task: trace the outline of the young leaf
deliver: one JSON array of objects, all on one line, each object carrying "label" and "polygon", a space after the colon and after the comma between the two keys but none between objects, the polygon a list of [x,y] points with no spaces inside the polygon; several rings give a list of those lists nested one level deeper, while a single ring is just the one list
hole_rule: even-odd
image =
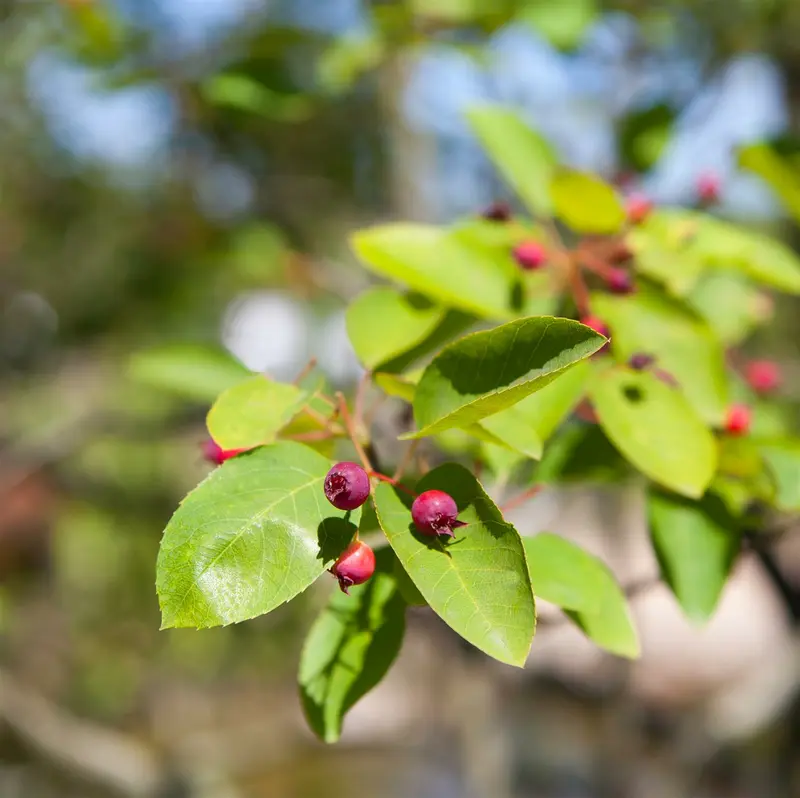
[{"label": "young leaf", "polygon": [[535,629],[535,608],[522,542],[516,530],[505,520],[470,471],[458,464],[446,464],[428,473],[416,487],[419,492],[431,489],[443,490],[454,498],[459,508],[459,520],[467,525],[456,529],[456,539],[448,544],[421,535],[414,529],[408,504],[404,497],[385,483],[378,486],[375,495],[376,508],[381,526],[405,570],[433,610],[460,635],[487,654],[503,662],[521,667],[525,664]]},{"label": "young leaf", "polygon": [[313,731],[325,742],[332,743],[339,739],[344,716],[355,703],[379,683],[388,671],[401,648],[405,627],[405,604],[392,568],[396,558],[388,546],[376,552],[376,572],[366,584],[350,588],[349,596],[335,588],[328,603],[312,626],[306,639],[300,661],[298,681],[306,717]]},{"label": "young leaf", "polygon": [[773,476],[777,484],[777,495],[775,501],[779,509],[789,512],[795,512],[800,511],[800,442],[796,439],[787,439],[761,444],[759,448],[760,452]]},{"label": "young leaf", "polygon": [[717,462],[717,447],[713,436],[680,392],[662,382],[653,374],[614,367],[596,376],[590,388],[590,394],[601,425],[608,437],[626,458],[643,473],[655,481],[683,495],[694,498],[702,496],[714,474]]},{"label": "young leaf", "polygon": [[544,533],[523,538],[532,585],[536,596],[573,612],[570,616],[598,645],[620,656],[631,658],[637,658],[640,652],[637,634],[631,618],[626,597],[608,568],[604,563],[575,544],[557,535]]},{"label": "young leaf", "polygon": [[248,448],[274,441],[276,435],[301,409],[307,398],[307,394],[296,386],[272,381],[261,375],[255,375],[224,392],[213,405],[207,416],[207,426],[211,436],[223,449]]},{"label": "young leaf", "polygon": [[446,311],[419,295],[402,293],[391,287],[377,287],[364,292],[353,301],[347,309],[346,318],[347,331],[356,354],[367,369],[374,370],[383,364],[413,348],[430,334],[443,319]]},{"label": "young leaf", "polygon": [[355,535],[361,509],[346,514],[336,510],[324,498],[323,483],[331,462],[311,449],[295,442],[280,442],[233,458],[218,468],[184,499],[168,524],[162,540],[157,563],[157,588],[162,614],[162,628],[185,627],[209,627],[242,621],[268,612],[302,592],[326,570]]},{"label": "young leaf", "polygon": [[205,403],[213,401],[221,392],[238,383],[252,373],[245,366],[226,352],[216,347],[191,344],[159,346],[135,353],[129,361],[129,375],[133,380],[174,394]]},{"label": "young leaf", "polygon": [[719,497],[709,493],[697,502],[672,495],[653,493],[649,499],[649,514],[652,542],[660,564],[663,578],[672,590],[688,619],[699,624],[707,621],[714,612],[740,547],[740,533],[735,520]]},{"label": "young leaf", "polygon": [[530,0],[522,5],[518,19],[530,25],[542,36],[556,47],[568,49],[576,47],[580,44],[586,33],[599,14],[596,0],[559,0],[558,6],[554,6],[547,0]]},{"label": "young leaf", "polygon": [[609,234],[617,232],[625,222],[626,214],[620,199],[613,188],[594,175],[562,169],[551,179],[550,192],[557,216],[576,232],[588,234]]},{"label": "young leaf", "polygon": [[513,405],[549,383],[570,366],[590,356],[604,344],[607,339],[578,322],[550,317],[529,317],[488,330],[470,334],[444,348],[425,370],[414,394],[414,414],[419,431],[404,437],[422,437],[453,427],[466,427]]},{"label": "young leaf", "polygon": [[598,293],[592,295],[592,306],[595,313],[610,326],[614,354],[621,361],[627,361],[633,354],[641,352],[655,356],[657,367],[670,373],[677,381],[690,404],[709,424],[721,424],[728,404],[724,354],[722,345],[707,325],[684,306],[658,293],[643,288],[634,296],[616,296]]},{"label": "young leaf", "polygon": [[379,372],[373,375],[374,382],[388,395],[412,403],[416,389],[417,381],[409,377],[409,375],[402,375]]},{"label": "young leaf", "polygon": [[725,345],[735,345],[745,339],[758,325],[766,320],[763,294],[751,285],[748,280],[733,272],[715,271],[706,274],[700,279],[686,299],[689,305],[707,322],[709,326]]},{"label": "young leaf", "polygon": [[531,128],[515,113],[504,108],[488,106],[475,108],[468,112],[467,118],[474,132],[491,159],[506,180],[534,215],[549,216],[552,209],[549,191],[549,181],[557,162],[553,149],[545,139]]},{"label": "young leaf", "polygon": [[782,158],[773,148],[766,144],[754,144],[741,149],[738,154],[738,162],[741,167],[756,174],[769,184],[796,221],[800,222],[800,171]]}]

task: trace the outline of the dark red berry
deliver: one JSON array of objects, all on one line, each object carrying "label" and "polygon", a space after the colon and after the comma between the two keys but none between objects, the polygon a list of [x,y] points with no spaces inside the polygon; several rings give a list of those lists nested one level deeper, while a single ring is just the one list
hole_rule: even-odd
[{"label": "dark red berry", "polygon": [[700,175],[697,181],[696,187],[699,200],[704,205],[708,205],[718,203],[720,196],[721,184],[718,176],[712,172],[707,172]]},{"label": "dark red berry", "polygon": [[547,261],[547,254],[545,249],[538,241],[526,241],[517,245],[513,250],[513,256],[520,267],[525,270],[537,270]]},{"label": "dark red berry", "polygon": [[641,371],[646,369],[653,365],[655,358],[653,355],[645,353],[636,353],[630,357],[628,364],[632,369]]},{"label": "dark red berry", "polygon": [[512,217],[512,210],[509,204],[503,201],[497,201],[484,210],[482,217],[488,221],[501,222],[508,222]]},{"label": "dark red berry", "polygon": [[748,383],[756,392],[764,394],[772,393],[782,385],[782,375],[781,370],[777,363],[767,360],[755,360],[748,363],[745,368],[745,376]]},{"label": "dark red berry", "polygon": [[739,436],[744,435],[749,431],[752,418],[752,413],[749,406],[742,404],[734,404],[729,407],[725,423],[725,430],[731,435]]},{"label": "dark red berry", "polygon": [[581,323],[598,333],[606,337],[609,337],[609,329],[605,323],[598,317],[592,315],[588,315],[581,318]]},{"label": "dark red berry", "polygon": [[634,291],[634,283],[630,273],[623,269],[619,268],[611,268],[608,273],[607,278],[607,284],[610,291],[617,294],[628,294]]},{"label": "dark red berry", "polygon": [[630,223],[636,225],[644,221],[650,214],[653,209],[653,202],[643,194],[634,193],[628,197],[626,205],[627,217]]},{"label": "dark red berry", "polygon": [[349,594],[349,590],[351,586],[363,584],[371,578],[375,570],[375,556],[373,550],[366,544],[357,539],[349,545],[332,566],[330,571],[338,580],[340,588],[345,594]]},{"label": "dark red berry", "polygon": [[429,490],[419,495],[412,504],[412,518],[417,529],[422,535],[433,536],[442,535],[454,537],[453,528],[462,525],[457,519],[458,509],[455,500],[447,493],[437,490]]},{"label": "dark red berry", "polygon": [[209,462],[219,465],[237,455],[249,450],[246,448],[238,448],[226,450],[221,447],[212,439],[210,438],[202,443],[203,457]]},{"label": "dark red berry", "polygon": [[360,465],[350,462],[341,462],[332,467],[324,480],[324,490],[326,498],[338,509],[349,511],[360,507],[368,498],[370,491],[370,485],[369,478],[366,472]]}]

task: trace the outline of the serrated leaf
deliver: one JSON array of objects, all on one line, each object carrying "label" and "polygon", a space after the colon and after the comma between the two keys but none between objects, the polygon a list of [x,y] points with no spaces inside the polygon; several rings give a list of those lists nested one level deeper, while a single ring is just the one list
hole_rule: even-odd
[{"label": "serrated leaf", "polygon": [[324,572],[349,543],[356,531],[361,510],[343,514],[326,501],[322,485],[332,462],[311,449],[296,442],[281,442],[235,457],[216,469],[184,499],[165,529],[157,562],[157,588],[162,614],[162,628],[185,627],[209,627],[242,621],[268,612],[302,592]]},{"label": "serrated leaf", "polygon": [[405,627],[405,604],[392,568],[396,558],[389,548],[376,551],[376,573],[366,584],[351,588],[349,597],[335,588],[327,605],[314,622],[305,641],[300,661],[298,682],[306,718],[313,731],[327,743],[336,742],[340,737],[344,716],[355,703],[379,683],[388,671],[401,648]]},{"label": "serrated leaf", "polygon": [[795,512],[800,511],[800,442],[796,439],[785,439],[787,440],[772,441],[760,444],[758,448],[777,484],[777,494],[775,502],[779,509],[789,512]]},{"label": "serrated leaf", "polygon": [[468,122],[492,161],[509,184],[534,215],[549,216],[552,210],[549,189],[549,181],[557,163],[556,155],[549,143],[521,119],[515,112],[501,107],[485,106],[471,109],[467,114]]},{"label": "serrated leaf", "polygon": [[544,533],[523,538],[534,595],[564,609],[573,611],[572,617],[591,639],[604,648],[620,656],[636,659],[640,652],[638,637],[630,615],[627,599],[607,566],[601,561],[570,541],[551,533]]},{"label": "serrated leaf", "polygon": [[717,447],[714,437],[680,392],[662,382],[652,374],[618,367],[597,375],[590,385],[590,395],[601,425],[611,441],[632,464],[648,477],[680,494],[693,498],[701,497],[713,477],[717,463]]},{"label": "serrated leaf", "polygon": [[459,464],[446,464],[428,473],[417,486],[418,493],[431,489],[443,490],[454,498],[459,508],[459,519],[467,525],[456,529],[456,540],[447,544],[423,536],[414,530],[407,499],[385,483],[378,486],[375,495],[375,504],[381,526],[401,563],[431,608],[462,637],[489,655],[503,662],[521,667],[525,664],[535,629],[535,609],[522,541],[514,528],[504,521],[500,512],[471,473]]},{"label": "serrated leaf", "polygon": [[762,178],[774,191],[795,220],[800,221],[800,171],[776,152],[768,144],[754,144],[741,149],[738,154],[738,162],[741,167],[752,172]]},{"label": "serrated leaf", "polygon": [[652,542],[661,567],[662,576],[675,595],[688,620],[701,623],[708,620],[714,612],[740,547],[740,532],[735,520],[719,497],[709,494],[698,501],[692,501],[677,496],[655,493],[649,497],[649,516]]},{"label": "serrated leaf", "polygon": [[447,346],[429,365],[423,373],[414,396],[414,415],[419,431],[404,437],[423,437],[453,427],[465,427],[508,408],[549,383],[569,367],[593,354],[605,343],[606,339],[578,322],[550,317],[531,317],[517,320],[493,329],[470,334]]},{"label": "serrated leaf", "polygon": [[223,449],[246,448],[273,442],[277,434],[300,410],[309,396],[296,386],[272,381],[261,375],[255,375],[223,392],[207,414],[207,425],[210,435]]},{"label": "serrated leaf", "polygon": [[592,295],[592,306],[595,313],[607,323],[611,331],[613,353],[621,361],[626,361],[635,353],[646,353],[656,356],[656,366],[669,372],[678,382],[687,399],[697,412],[710,424],[720,424],[725,416],[728,403],[724,348],[705,322],[679,303],[655,292],[642,289],[636,295],[624,297],[598,293]]},{"label": "serrated leaf", "polygon": [[550,193],[556,215],[574,231],[587,234],[610,234],[620,230],[626,218],[625,210],[615,190],[595,175],[563,169],[553,176],[550,185]]},{"label": "serrated leaf", "polygon": [[251,371],[225,351],[216,347],[191,344],[176,344],[159,346],[135,353],[129,361],[129,376],[136,381],[167,392],[202,402],[211,402],[223,391],[250,375]]}]

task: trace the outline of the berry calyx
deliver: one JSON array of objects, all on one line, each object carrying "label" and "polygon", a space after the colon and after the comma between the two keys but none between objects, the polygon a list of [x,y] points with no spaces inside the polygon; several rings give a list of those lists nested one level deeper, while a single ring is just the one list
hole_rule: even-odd
[{"label": "berry calyx", "polygon": [[420,533],[427,536],[437,536],[442,535],[454,538],[453,528],[464,524],[457,520],[458,508],[454,499],[447,493],[437,490],[428,490],[419,495],[413,502],[411,511],[413,522]]},{"label": "berry calyx", "polygon": [[248,450],[247,448],[239,448],[224,450],[217,442],[210,438],[202,443],[203,456],[205,460],[216,465],[220,465],[226,461]]},{"label": "berry calyx", "polygon": [[752,413],[749,406],[742,404],[734,404],[729,407],[725,422],[725,430],[731,435],[738,436],[745,435],[749,431],[752,419]]},{"label": "berry calyx", "polygon": [[645,353],[635,353],[630,358],[628,362],[629,367],[638,371],[645,370],[654,364],[655,358],[653,355]]},{"label": "berry calyx", "polygon": [[363,584],[371,578],[375,570],[375,556],[373,550],[359,539],[351,543],[339,557],[329,571],[338,579],[340,589],[349,596],[349,588],[355,585]]},{"label": "berry calyx", "polygon": [[781,386],[782,382],[782,375],[781,370],[777,363],[767,360],[755,360],[748,363],[745,368],[745,378],[752,389],[761,394],[768,394],[773,392]]},{"label": "berry calyx", "polygon": [[630,273],[625,270],[620,268],[612,267],[609,271],[606,280],[609,289],[612,293],[619,294],[628,294],[634,292],[634,283]]},{"label": "berry calyx", "polygon": [[581,323],[598,333],[608,338],[610,333],[608,327],[603,320],[596,316],[592,315],[587,315],[580,319]]},{"label": "berry calyx", "polygon": [[517,263],[522,269],[530,271],[539,269],[547,261],[547,253],[543,246],[537,241],[526,241],[517,245],[513,250],[513,255]]},{"label": "berry calyx", "polygon": [[649,198],[642,194],[634,193],[628,197],[626,204],[626,210],[628,221],[632,224],[636,225],[641,223],[649,216],[653,209],[654,205]]},{"label": "berry calyx", "polygon": [[717,203],[720,198],[721,183],[719,178],[716,173],[711,172],[707,172],[700,175],[697,181],[696,186],[697,194],[700,201],[703,205],[709,205]]},{"label": "berry calyx", "polygon": [[370,485],[369,478],[366,472],[360,465],[350,462],[342,462],[333,466],[325,477],[324,484],[324,493],[329,502],[338,509],[349,511],[360,507],[368,498],[370,491]]},{"label": "berry calyx", "polygon": [[496,201],[482,212],[482,217],[488,221],[499,222],[507,222],[511,220],[512,216],[512,210],[509,204],[503,201]]}]

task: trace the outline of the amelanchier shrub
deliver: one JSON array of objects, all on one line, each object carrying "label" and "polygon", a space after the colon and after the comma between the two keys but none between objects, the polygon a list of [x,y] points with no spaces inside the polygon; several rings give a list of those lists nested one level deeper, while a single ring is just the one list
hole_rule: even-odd
[{"label": "amelanchier shrub", "polygon": [[[351,407],[340,393],[330,397],[311,369],[291,385],[250,374],[223,392],[208,413],[209,459],[219,465],[181,504],[165,529],[156,570],[163,626],[204,628],[240,622],[274,610],[330,571],[331,599],[311,628],[300,662],[300,691],[310,725],[326,742],[338,739],[345,712],[387,672],[402,643],[406,606],[426,605],[465,640],[503,663],[524,666],[535,634],[537,596],[555,604],[597,644],[622,657],[637,657],[639,647],[624,593],[602,562],[557,535],[520,536],[480,484],[478,473],[519,489],[515,504],[545,484],[638,479],[647,490],[649,526],[663,577],[690,620],[701,622],[711,616],[739,550],[744,530],[757,533],[771,514],[800,509],[800,440],[790,434],[780,372],[772,362],[742,362],[736,347],[770,316],[771,300],[764,289],[800,294],[800,262],[786,245],[706,214],[722,189],[711,177],[702,181],[695,210],[656,207],[644,196],[621,197],[598,177],[562,167],[542,138],[507,110],[489,107],[473,111],[468,119],[490,156],[531,215],[516,216],[505,202],[449,228],[398,222],[356,232],[351,244],[366,268],[392,282],[358,296],[348,310],[349,337],[375,388],[412,405],[414,424],[402,437],[408,450],[393,475],[382,473],[370,441],[370,414],[361,389]],[[454,460],[427,471],[415,464],[417,441],[427,438]],[[350,438],[353,462],[333,463],[334,444]]]}]

